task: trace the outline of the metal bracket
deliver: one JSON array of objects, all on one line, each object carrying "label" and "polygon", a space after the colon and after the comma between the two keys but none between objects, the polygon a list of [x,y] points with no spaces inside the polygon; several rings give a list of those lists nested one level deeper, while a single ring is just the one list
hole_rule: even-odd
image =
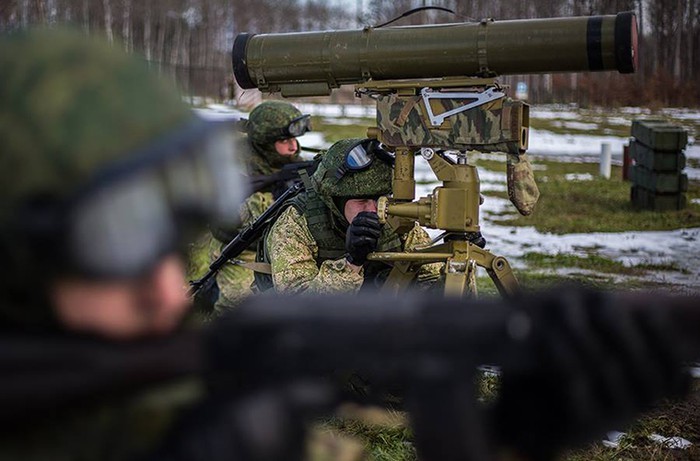
[{"label": "metal bracket", "polygon": [[[448,117],[501,98],[505,97],[505,93],[494,88],[489,88],[482,92],[443,92],[435,91],[426,87],[421,89],[420,93],[427,111],[432,126],[440,126],[444,121]],[[432,110],[430,103],[430,99],[468,99],[473,101],[454,109],[435,115]]]}]

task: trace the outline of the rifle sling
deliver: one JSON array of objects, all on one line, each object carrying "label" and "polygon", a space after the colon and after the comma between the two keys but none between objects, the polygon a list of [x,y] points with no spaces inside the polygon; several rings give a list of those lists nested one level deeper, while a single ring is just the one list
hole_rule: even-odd
[{"label": "rifle sling", "polygon": [[259,262],[249,262],[241,260],[236,259],[232,259],[228,261],[238,266],[257,272],[267,274],[271,274],[271,266],[269,263]]}]

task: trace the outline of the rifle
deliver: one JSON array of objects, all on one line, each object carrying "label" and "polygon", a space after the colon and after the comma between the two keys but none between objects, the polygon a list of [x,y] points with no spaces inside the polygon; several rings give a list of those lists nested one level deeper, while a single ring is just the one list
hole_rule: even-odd
[{"label": "rifle", "polygon": [[258,192],[271,187],[279,183],[286,183],[290,181],[299,181],[299,170],[307,170],[309,175],[313,174],[317,165],[315,161],[305,161],[303,162],[297,162],[284,165],[279,171],[268,175],[258,175],[250,177],[250,182],[253,192]]},{"label": "rifle", "polygon": [[[494,446],[510,448],[533,459],[548,459],[556,450],[589,440],[632,416],[660,397],[678,395],[683,362],[700,358],[700,312],[697,298],[675,298],[637,294],[609,294],[569,289],[512,301],[477,300],[467,308],[458,298],[403,297],[398,304],[394,298],[376,296],[249,298],[240,308],[213,322],[207,330],[184,332],[165,338],[129,343],[72,337],[0,336],[0,369],[6,371],[0,381],[0,425],[15,425],[39,411],[49,411],[111,396],[125,395],[166,380],[196,375],[205,378],[216,398],[242,410],[233,420],[240,421],[238,440],[246,441],[244,460],[300,459],[300,441],[273,436],[261,440],[248,433],[267,414],[255,405],[280,402],[286,421],[294,430],[318,415],[329,415],[340,403],[348,401],[372,402],[361,396],[347,393],[338,377],[348,372],[358,373],[380,389],[392,388],[403,398],[412,422],[418,452],[422,460],[491,460]],[[502,369],[500,398],[491,409],[478,406],[473,383],[477,364],[496,364]],[[607,400],[612,394],[622,401]],[[222,457],[238,456],[227,452]]]},{"label": "rifle", "polygon": [[223,248],[219,257],[211,263],[207,272],[204,276],[197,280],[190,281],[190,289],[187,295],[192,296],[197,294],[207,283],[227,262],[241,253],[254,242],[261,237],[270,222],[277,214],[280,209],[286,201],[299,193],[304,187],[302,183],[297,183],[288,189],[266,210],[252,223],[245,228]]}]

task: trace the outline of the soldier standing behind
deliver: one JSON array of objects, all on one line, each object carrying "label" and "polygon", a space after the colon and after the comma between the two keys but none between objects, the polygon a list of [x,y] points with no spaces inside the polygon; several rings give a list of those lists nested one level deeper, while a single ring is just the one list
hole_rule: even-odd
[{"label": "soldier standing behind", "polygon": [[[240,139],[240,150],[247,152],[246,165],[248,175],[252,177],[268,176],[277,172],[285,165],[301,161],[299,144],[296,138],[307,132],[310,127],[310,115],[304,115],[291,104],[279,101],[265,101],[251,111],[249,119],[240,122],[247,135],[246,140]],[[220,295],[214,306],[214,311],[218,312],[235,306],[252,293],[251,286],[254,279],[253,271],[233,262],[229,262],[217,273],[217,283],[220,289]],[[240,211],[241,222],[246,226],[258,218],[289,185],[285,180],[254,193],[247,198]],[[223,247],[234,238],[239,229],[213,228],[209,248],[211,262],[218,258]],[[238,257],[240,261],[252,263],[255,259],[255,251],[247,250]]]},{"label": "soldier standing behind", "polygon": [[[268,232],[258,254],[258,260],[271,263],[271,277],[256,272],[256,282],[261,290],[268,289],[273,286],[277,292],[294,293],[320,293],[357,292],[363,287],[378,288],[388,274],[390,268],[382,263],[366,261],[368,254],[374,251],[394,251],[409,250],[430,241],[428,234],[416,224],[406,235],[399,235],[386,226],[381,226],[378,220],[376,202],[379,197],[391,193],[392,155],[382,150],[377,141],[366,139],[345,139],[333,144],[324,155],[315,173],[310,177],[304,193],[292,199]],[[438,279],[442,263],[424,265],[418,275],[418,280],[427,284]]]}]

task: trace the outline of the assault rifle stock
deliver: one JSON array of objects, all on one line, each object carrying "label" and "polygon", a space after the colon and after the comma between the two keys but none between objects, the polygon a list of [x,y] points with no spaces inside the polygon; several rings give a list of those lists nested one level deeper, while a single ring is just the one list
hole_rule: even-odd
[{"label": "assault rifle stock", "polygon": [[286,183],[290,181],[299,181],[299,170],[307,170],[308,174],[311,175],[315,169],[316,161],[305,161],[303,162],[297,162],[285,165],[277,172],[267,175],[258,175],[250,177],[250,184],[253,191],[258,192],[269,188],[279,183]]},{"label": "assault rifle stock", "polygon": [[[547,459],[559,449],[591,439],[621,423],[659,398],[679,394],[684,361],[700,358],[700,312],[697,298],[664,298],[657,295],[614,295],[568,290],[514,301],[475,301],[466,309],[463,300],[407,297],[400,301],[384,297],[254,297],[201,332],[189,332],[162,339],[127,344],[75,337],[0,336],[0,425],[13,424],[39,411],[49,411],[153,386],[159,382],[189,376],[203,376],[219,400],[242,406],[240,440],[247,440],[245,460],[300,459],[299,442],[275,447],[273,442],[287,439],[272,436],[259,446],[244,433],[266,412],[250,410],[270,398],[285,402],[295,429],[314,417],[329,414],[340,402],[364,399],[346,394],[340,377],[349,372],[359,374],[379,390],[392,388],[403,398],[415,432],[416,447],[422,460],[491,460],[494,446],[507,447],[536,460]],[[502,370],[499,399],[491,409],[478,406],[473,383],[477,364],[497,364]]]}]

